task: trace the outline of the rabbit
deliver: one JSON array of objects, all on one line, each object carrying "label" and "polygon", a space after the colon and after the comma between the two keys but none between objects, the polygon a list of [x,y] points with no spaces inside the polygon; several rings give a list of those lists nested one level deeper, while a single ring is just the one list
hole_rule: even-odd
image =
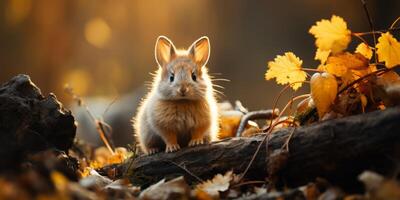
[{"label": "rabbit", "polygon": [[150,91],[142,101],[133,120],[133,124],[137,140],[142,151],[147,155],[156,153],[162,150],[166,152],[174,152],[185,146],[192,146],[204,144],[217,139],[218,127],[218,119],[217,104],[212,83],[206,65],[209,59],[210,53],[210,45],[209,38],[204,36],[195,41],[188,49],[176,49],[171,40],[164,36],[159,36],[155,46],[155,58],[158,65],[158,69],[155,74]]}]

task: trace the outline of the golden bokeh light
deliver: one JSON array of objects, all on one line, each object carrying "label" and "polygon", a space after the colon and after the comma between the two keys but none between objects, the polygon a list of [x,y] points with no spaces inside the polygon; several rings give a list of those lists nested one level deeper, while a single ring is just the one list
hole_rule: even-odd
[{"label": "golden bokeh light", "polygon": [[100,18],[94,18],[92,19],[86,23],[84,32],[87,42],[96,47],[101,48],[105,46],[107,44],[111,37],[111,29],[110,27],[104,19]]},{"label": "golden bokeh light", "polygon": [[86,95],[88,92],[89,88],[92,83],[91,79],[92,75],[88,72],[85,70],[81,68],[77,69],[71,70],[64,76],[64,78],[63,82],[71,86],[76,94],[81,95]]},{"label": "golden bokeh light", "polygon": [[5,14],[6,22],[11,25],[15,25],[21,23],[29,14],[31,10],[32,4],[32,0],[9,0],[6,6],[7,9],[6,10]]}]

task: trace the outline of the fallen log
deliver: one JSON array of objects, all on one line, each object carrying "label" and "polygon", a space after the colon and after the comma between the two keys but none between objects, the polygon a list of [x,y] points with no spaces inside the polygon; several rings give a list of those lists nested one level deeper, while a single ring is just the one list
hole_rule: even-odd
[{"label": "fallen log", "polygon": [[[263,180],[267,177],[277,177],[276,182],[292,187],[304,185],[318,177],[322,177],[333,183],[351,190],[360,188],[362,184],[356,182],[356,176],[366,169],[373,170],[383,174],[388,174],[394,167],[396,158],[395,149],[400,145],[400,107],[389,108],[389,109],[327,121],[297,128],[293,131],[292,129],[282,129],[275,132],[268,142],[268,150],[264,145],[258,153],[245,178]],[[129,178],[135,185],[147,186],[165,178],[171,178],[183,175],[190,182],[211,178],[216,174],[232,170],[236,173],[242,173],[248,165],[258,146],[263,139],[265,135],[259,135],[249,138],[232,138],[205,145],[183,149],[173,153],[160,153],[150,156],[143,156],[127,161],[124,165],[126,172],[125,176]],[[289,143],[289,152],[285,154],[276,154],[282,147],[291,133],[293,133]]]}]

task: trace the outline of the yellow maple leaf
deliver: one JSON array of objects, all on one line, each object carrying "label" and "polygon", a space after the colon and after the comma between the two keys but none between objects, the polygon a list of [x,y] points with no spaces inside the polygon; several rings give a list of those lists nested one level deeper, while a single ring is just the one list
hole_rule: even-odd
[{"label": "yellow maple leaf", "polygon": [[301,69],[302,61],[296,55],[291,52],[286,52],[283,56],[279,55],[272,61],[268,62],[268,69],[265,75],[266,80],[269,80],[275,78],[278,84],[292,84],[290,85],[295,91],[302,86],[302,82],[306,80],[307,74]]},{"label": "yellow maple leaf", "polygon": [[326,50],[326,51],[330,50],[334,53],[338,53],[347,48],[347,47],[351,40],[351,31],[347,29],[347,25],[345,21],[341,17],[333,15],[330,20],[324,19],[318,22],[310,28],[309,32],[317,39],[315,43],[318,48],[322,50]]},{"label": "yellow maple leaf", "polygon": [[316,60],[320,60],[321,64],[323,64],[327,61],[329,54],[330,56],[331,50],[325,50],[317,49],[316,54],[314,58]]},{"label": "yellow maple leaf", "polygon": [[331,106],[336,98],[338,85],[336,79],[333,75],[330,74],[325,72],[326,73],[316,73],[312,76],[310,80],[311,94],[312,100],[313,100],[318,112],[320,119],[324,116],[324,114],[330,111]]},{"label": "yellow maple leaf", "polygon": [[355,52],[358,53],[359,53],[365,57],[365,58],[370,59],[371,59],[371,58],[373,54],[373,50],[372,52],[371,46],[370,48],[367,44],[363,43],[360,43],[356,48]]},{"label": "yellow maple leaf", "polygon": [[383,33],[378,39],[378,44],[376,45],[378,57],[379,62],[385,62],[387,68],[391,68],[395,66],[400,64],[400,44],[397,40],[397,39],[392,36],[388,31],[387,33]]}]

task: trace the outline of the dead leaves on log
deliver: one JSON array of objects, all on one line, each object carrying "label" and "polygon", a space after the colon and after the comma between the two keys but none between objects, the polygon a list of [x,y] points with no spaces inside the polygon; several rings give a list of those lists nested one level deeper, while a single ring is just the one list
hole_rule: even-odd
[{"label": "dead leaves on log", "polygon": [[[300,119],[299,124],[311,123],[318,120],[310,120],[310,116],[304,116],[304,114],[309,114],[311,110],[317,110],[319,120],[333,119],[375,110],[381,110],[389,106],[398,105],[400,101],[400,83],[399,79],[391,77],[385,76],[386,73],[399,75],[393,69],[400,67],[400,42],[391,34],[392,26],[386,30],[371,32],[352,32],[343,18],[334,15],[329,19],[323,19],[311,27],[309,31],[315,38],[316,52],[315,59],[320,61],[320,65],[313,68],[303,67],[303,61],[292,52],[287,52],[283,55],[279,55],[272,61],[268,62],[268,68],[265,77],[268,80],[275,79],[278,84],[286,85],[296,91],[305,83],[310,83],[312,103],[308,105],[304,108],[305,103],[300,110],[295,111],[294,118]],[[353,53],[347,49],[353,37],[361,41]],[[369,44],[365,37],[369,35],[373,35],[378,37],[376,44]],[[306,79],[311,76],[310,82]],[[308,73],[314,73],[312,76]],[[287,115],[292,115],[293,112]]]}]

